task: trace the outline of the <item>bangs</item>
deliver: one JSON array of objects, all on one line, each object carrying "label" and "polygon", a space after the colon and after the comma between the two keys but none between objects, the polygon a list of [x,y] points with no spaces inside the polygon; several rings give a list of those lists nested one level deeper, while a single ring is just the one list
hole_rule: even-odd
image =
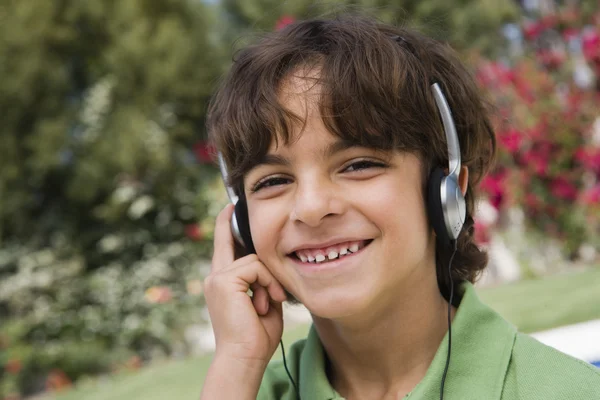
[{"label": "bangs", "polygon": [[[219,134],[213,136],[217,149],[221,150],[230,169],[230,185],[239,189],[244,174],[255,166],[267,153],[272,143],[288,145],[295,137],[294,132],[303,131],[307,116],[294,114],[282,104],[281,89],[293,78],[305,79],[310,86],[319,85],[318,109],[325,126],[332,134],[345,142],[369,148],[418,152],[427,142],[424,132],[440,123],[438,117],[432,113],[430,124],[417,117],[426,110],[432,110],[431,96],[426,92],[429,79],[423,66],[411,52],[405,51],[392,38],[394,32],[386,32],[384,28],[366,30],[357,38],[356,30],[349,32],[326,29],[327,21],[316,21],[311,24],[292,26],[286,31],[267,36],[258,45],[250,46],[238,54],[230,74],[232,81],[220,91],[227,103],[214,105],[209,113],[211,131]],[[236,93],[227,93],[228,88],[235,88]]]},{"label": "bangs", "polygon": [[[351,18],[349,23],[339,20],[313,20],[290,25],[280,31],[269,33],[256,44],[245,48],[236,55],[231,70],[210,105],[207,124],[211,139],[229,167],[229,185],[238,190],[242,185],[244,175],[262,160],[273,143],[288,145],[305,129],[307,115],[296,115],[283,105],[282,90],[289,82],[298,78],[306,80],[308,88],[318,87],[314,102],[326,128],[336,137],[349,144],[386,151],[397,150],[419,155],[425,168],[447,164],[447,149],[444,131],[430,86],[431,82],[440,82],[452,109],[457,106],[453,94],[465,99],[464,105],[476,110],[481,110],[478,97],[469,98],[460,88],[468,77],[464,70],[460,70],[446,47],[413,31],[388,26],[369,19]],[[455,117],[456,129],[465,133],[474,130],[473,122]],[[461,144],[470,142],[461,137]]]}]

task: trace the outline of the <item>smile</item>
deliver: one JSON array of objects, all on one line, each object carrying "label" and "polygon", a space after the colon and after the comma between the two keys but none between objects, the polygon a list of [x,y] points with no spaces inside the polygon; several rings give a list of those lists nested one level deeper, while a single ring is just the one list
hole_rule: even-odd
[{"label": "smile", "polygon": [[322,264],[350,256],[360,251],[371,243],[372,239],[370,240],[364,240],[341,243],[323,248],[315,249],[306,249],[298,250],[290,254],[289,256],[304,264]]}]

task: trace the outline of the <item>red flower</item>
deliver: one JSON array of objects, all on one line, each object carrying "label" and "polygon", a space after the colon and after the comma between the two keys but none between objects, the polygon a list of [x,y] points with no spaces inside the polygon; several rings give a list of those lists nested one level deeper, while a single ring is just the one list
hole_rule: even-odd
[{"label": "red flower", "polygon": [[548,128],[545,116],[542,116],[540,122],[535,126],[527,131],[527,135],[530,139],[535,140],[542,140],[545,135],[548,129]]},{"label": "red flower", "polygon": [[548,159],[546,155],[540,152],[531,149],[523,154],[522,158],[522,162],[526,165],[533,169],[536,174],[542,176],[546,175],[549,166]]},{"label": "red flower", "polygon": [[198,142],[193,145],[193,151],[195,155],[198,162],[206,164],[208,163],[212,163],[214,159],[216,152],[215,147],[205,142]]},{"label": "red flower", "polygon": [[582,36],[582,47],[584,56],[588,60],[592,60],[600,58],[600,35],[598,31],[590,30],[586,30]]},{"label": "red flower", "polygon": [[585,191],[582,196],[582,200],[584,204],[589,205],[600,205],[600,184],[597,184],[597,185]]},{"label": "red flower", "polygon": [[524,35],[527,40],[533,40],[537,38],[543,31],[545,28],[544,23],[541,21],[529,21],[523,24],[523,31]]},{"label": "red flower", "polygon": [[575,159],[580,163],[586,168],[592,171],[596,172],[600,172],[600,149],[589,149],[579,148],[575,153]]},{"label": "red flower", "polygon": [[516,90],[518,94],[526,103],[531,104],[536,100],[531,86],[529,82],[521,75],[515,74],[514,79],[514,85]]},{"label": "red flower", "polygon": [[20,360],[18,359],[11,359],[6,362],[5,366],[5,370],[7,373],[15,375],[19,373],[22,368],[22,364]]},{"label": "red flower", "polygon": [[490,243],[491,237],[489,230],[489,227],[478,221],[475,221],[474,232],[474,238],[476,243],[482,245],[486,245]]},{"label": "red flower", "polygon": [[504,86],[510,84],[514,78],[514,72],[509,68],[505,65],[499,62],[486,62],[478,69],[477,74],[477,78],[481,86]]},{"label": "red flower", "polygon": [[494,174],[489,174],[485,176],[482,180],[480,185],[481,189],[489,195],[489,201],[496,209],[500,208],[504,200],[506,172],[502,171]]},{"label": "red flower", "polygon": [[543,203],[541,199],[536,195],[532,193],[527,193],[524,200],[527,207],[533,211],[535,212],[539,210],[540,210],[543,205]]},{"label": "red flower", "polygon": [[545,50],[539,50],[536,54],[537,58],[542,65],[546,68],[550,70],[554,70],[561,66],[566,59],[566,53],[553,50],[543,49]]},{"label": "red flower", "polygon": [[555,27],[559,21],[558,17],[554,14],[549,14],[545,16],[544,16],[539,23],[541,24],[544,29],[550,29]]},{"label": "red flower", "polygon": [[576,186],[564,177],[557,177],[551,182],[550,186],[550,190],[553,195],[561,199],[571,201],[575,200],[577,197],[577,193],[578,191]]},{"label": "red flower", "polygon": [[198,224],[189,224],[185,226],[185,233],[188,238],[195,241],[199,241],[203,239],[204,235]]},{"label": "red flower", "polygon": [[295,22],[295,18],[293,16],[285,15],[278,19],[275,25],[275,30],[280,30],[291,24]]},{"label": "red flower", "polygon": [[507,150],[512,154],[516,153],[520,148],[523,138],[522,134],[514,129],[512,129],[506,132],[499,133],[499,141],[501,146]]},{"label": "red flower", "polygon": [[562,32],[563,38],[567,41],[568,41],[577,37],[579,34],[578,30],[574,28],[567,28]]},{"label": "red flower", "polygon": [[71,381],[64,371],[56,369],[50,372],[46,380],[46,389],[49,391],[56,391],[66,389],[72,385]]}]

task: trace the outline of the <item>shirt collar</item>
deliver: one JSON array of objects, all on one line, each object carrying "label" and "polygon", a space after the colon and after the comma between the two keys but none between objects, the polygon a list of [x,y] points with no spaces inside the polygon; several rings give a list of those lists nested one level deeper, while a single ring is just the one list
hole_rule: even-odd
[{"label": "shirt collar", "polygon": [[[453,398],[475,398],[500,399],[504,380],[509,363],[517,330],[494,311],[480,301],[472,284],[466,281],[462,287],[464,294],[452,323],[452,339],[450,364],[445,383],[445,396]],[[301,398],[306,399],[325,400],[342,399],[331,386],[326,376],[324,351],[315,328],[311,327],[300,361],[300,372],[299,383]],[[406,398],[411,399],[426,399],[438,397],[448,349],[448,335],[446,333],[426,374],[422,380]]]}]

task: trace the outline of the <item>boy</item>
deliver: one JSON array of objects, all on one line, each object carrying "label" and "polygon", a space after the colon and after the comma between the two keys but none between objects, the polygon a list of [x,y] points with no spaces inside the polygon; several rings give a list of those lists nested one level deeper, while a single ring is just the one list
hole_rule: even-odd
[{"label": "boy", "polygon": [[[495,138],[480,94],[471,76],[448,47],[409,30],[384,25],[367,18],[348,16],[298,22],[241,51],[209,109],[208,130],[223,160],[226,183],[237,207],[227,206],[217,218],[212,272],[206,280],[205,293],[216,337],[216,352],[203,388],[202,399],[437,399],[600,399],[600,374],[595,368],[560,353],[516,332],[514,328],[477,299],[472,284],[488,260],[473,242],[473,215],[477,184],[489,168],[495,151]],[[282,337],[282,301],[302,302],[312,314],[313,325],[307,339],[293,345],[285,363],[268,363]],[[235,260],[231,224],[249,254]]]}]

